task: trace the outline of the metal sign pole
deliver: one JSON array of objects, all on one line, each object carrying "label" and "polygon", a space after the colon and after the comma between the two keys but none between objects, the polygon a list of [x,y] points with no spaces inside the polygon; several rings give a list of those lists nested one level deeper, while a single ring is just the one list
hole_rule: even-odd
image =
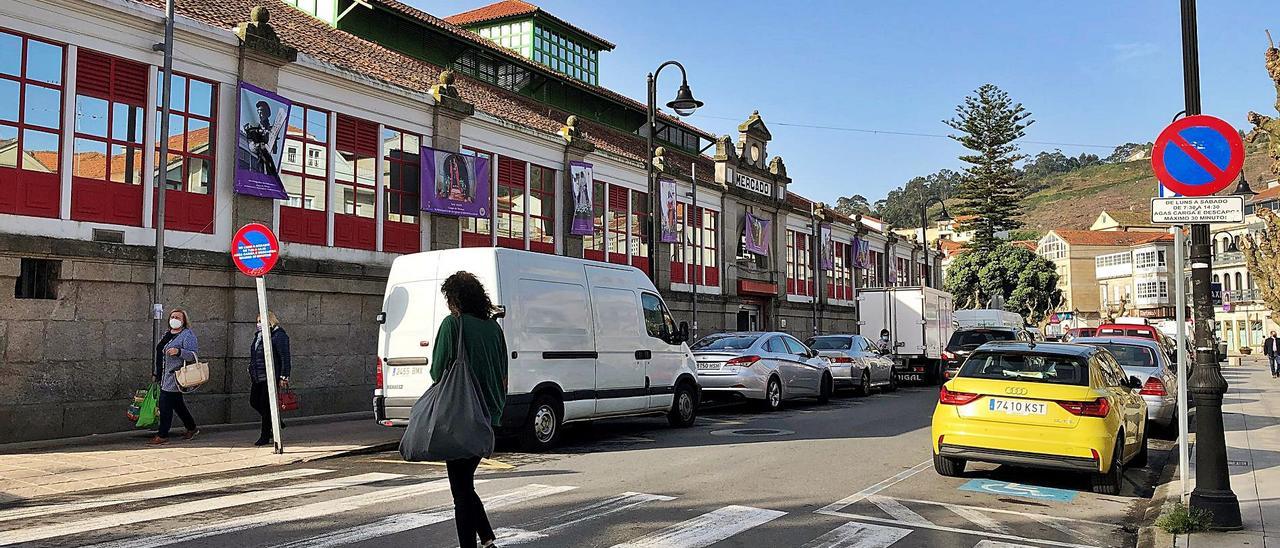
[{"label": "metal sign pole", "polygon": [[269,316],[266,298],[265,276],[259,276],[255,278],[259,313],[259,323],[263,346],[264,359],[266,370],[268,392],[275,454],[283,454],[283,445],[281,433],[281,424],[276,371],[272,346]]},{"label": "metal sign pole", "polygon": [[1187,349],[1186,310],[1187,306],[1185,250],[1185,237],[1182,225],[1177,225],[1172,228],[1174,235],[1175,304],[1176,310],[1175,317],[1177,324],[1177,410],[1178,430],[1180,498],[1185,499],[1189,491],[1187,474],[1189,469],[1188,424],[1187,369],[1189,365]]}]

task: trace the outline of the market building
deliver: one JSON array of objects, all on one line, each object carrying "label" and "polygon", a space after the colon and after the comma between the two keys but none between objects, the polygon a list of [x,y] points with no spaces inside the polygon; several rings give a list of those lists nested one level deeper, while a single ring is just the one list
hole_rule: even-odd
[{"label": "market building", "polygon": [[[658,174],[675,199],[662,207],[675,241],[651,242],[646,228],[651,212],[645,165],[646,105],[599,86],[598,59],[614,45],[522,1],[483,7],[498,16],[457,18],[462,27],[393,0],[185,0],[177,4],[168,158],[161,158],[160,118],[163,0],[11,0],[0,15],[0,41],[11,54],[0,65],[0,277],[15,285],[14,295],[0,295],[0,396],[0,442],[71,436],[129,429],[122,416],[131,394],[150,379],[157,202],[153,182],[163,162],[166,177],[164,307],[187,309],[214,378],[188,400],[198,421],[213,424],[255,418],[247,403],[247,361],[257,310],[251,281],[235,272],[227,254],[235,228],[254,220],[271,226],[282,240],[282,261],[267,279],[270,303],[293,340],[293,379],[308,415],[368,410],[376,369],[376,318],[389,265],[400,254],[468,246],[498,246],[626,264],[651,273],[673,312],[705,333],[740,329],[782,330],[804,338],[816,333],[857,331],[856,287],[937,283],[937,258],[870,218],[847,218],[790,190],[791,180],[762,117],[754,112],[730,135],[719,136],[663,113],[657,118]],[[285,196],[271,200],[238,187],[241,172],[257,164],[246,126],[271,131],[279,130],[279,179]],[[424,211],[421,203],[458,192],[475,197],[478,217]],[[483,180],[431,184],[436,157],[457,166],[488,166]],[[584,190],[572,176],[591,176],[588,230],[574,230],[575,205]],[[265,100],[274,96],[290,103],[283,117]]]}]

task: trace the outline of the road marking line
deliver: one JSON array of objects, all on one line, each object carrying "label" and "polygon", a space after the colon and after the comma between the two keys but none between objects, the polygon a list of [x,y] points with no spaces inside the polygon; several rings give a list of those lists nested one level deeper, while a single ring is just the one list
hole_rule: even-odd
[{"label": "road marking line", "polygon": [[327,479],[308,483],[249,492],[113,514],[71,522],[10,531],[0,532],[0,546],[47,539],[144,522],[216,510],[330,490],[402,477],[400,474],[378,473],[369,473],[361,475]]},{"label": "road marking line", "polygon": [[712,511],[622,544],[617,544],[612,548],[700,548],[705,547],[783,516],[786,512],[735,505],[731,505]]},{"label": "road marking line", "polygon": [[1012,532],[990,517],[978,510],[962,506],[954,505],[944,505],[944,507],[959,516],[985,529],[1006,534],[1012,534]]},{"label": "road marking line", "polygon": [[1072,537],[1091,543],[1097,542],[1097,539],[1086,533],[1061,523],[1061,520],[1037,515],[1030,515],[1031,518],[1040,523]]},{"label": "road marking line", "polygon": [[[262,526],[322,517],[339,513],[354,511],[367,506],[416,497],[449,489],[447,479],[385,489],[338,499],[311,503],[300,506],[238,517],[157,536],[144,536],[98,544],[86,548],[146,548],[178,544],[212,536],[228,534],[253,529]],[[488,480],[475,480],[480,483]]]},{"label": "road marking line", "polygon": [[931,459],[920,463],[890,478],[886,479],[852,495],[821,508],[816,512],[837,512],[847,507],[860,501],[869,496],[874,495],[922,471],[933,463]]},{"label": "road marking line", "polygon": [[933,505],[947,507],[956,507],[974,510],[983,512],[1005,514],[1026,517],[1038,520],[1042,519],[1054,521],[1069,522],[1073,522],[1095,526],[1116,529],[1121,529],[1124,527],[1119,525],[1101,522],[1071,518],[1053,516],[1003,509],[978,507],[924,500],[902,498],[894,497],[897,501],[904,502]]},{"label": "road marking line", "polygon": [[501,545],[515,545],[545,538],[582,523],[611,515],[649,502],[668,501],[675,500],[675,497],[631,492],[626,492],[614,497],[548,517],[539,519],[514,528],[500,528],[495,532]]},{"label": "road marking line", "polygon": [[901,522],[915,524],[933,524],[931,522],[919,514],[913,511],[893,498],[875,495],[867,497],[867,500],[895,519]]},{"label": "road marking line", "polygon": [[983,540],[974,546],[974,548],[1037,548],[1035,547],[1023,544],[1017,544],[993,541],[987,540]]},{"label": "road marking line", "polygon": [[911,533],[911,529],[900,528],[854,522],[845,524],[802,546],[802,548],[887,548]]},{"label": "road marking line", "polygon": [[[451,520],[454,513],[453,504],[437,507],[425,512],[406,513],[389,516],[377,521],[276,545],[275,548],[323,548],[346,545],[407,531]],[[545,496],[572,490],[577,488],[570,486],[550,486],[538,484],[530,484],[483,500],[486,510],[493,510],[529,501]]]},{"label": "road marking line", "polygon": [[29,518],[136,502],[223,489],[228,488],[327,473],[331,470],[307,469],[298,469],[286,471],[245,477],[236,477],[177,485],[141,491],[134,491],[102,496],[82,501],[15,508],[0,512],[0,522],[24,518]]},{"label": "road marking line", "polygon": [[[395,464],[428,465],[442,467],[446,466],[446,462],[434,461],[409,461],[389,459],[373,459],[368,462]],[[482,459],[477,468],[484,469],[508,470],[516,468],[516,466],[494,459]]]},{"label": "road marking line", "polygon": [[819,510],[815,513],[853,520],[867,521],[892,525],[903,525],[940,531],[972,535],[986,538],[1028,543],[1065,548],[1098,548],[1093,545],[1078,544],[1047,540],[1027,538],[1019,536],[980,530],[975,530],[929,524],[907,523],[891,519],[832,511]]}]

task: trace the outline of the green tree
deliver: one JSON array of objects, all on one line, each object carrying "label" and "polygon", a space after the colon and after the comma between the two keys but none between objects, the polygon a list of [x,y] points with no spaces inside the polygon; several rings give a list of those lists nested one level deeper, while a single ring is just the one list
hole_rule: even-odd
[{"label": "green tree", "polygon": [[856,194],[848,197],[839,197],[834,208],[837,212],[851,217],[857,214],[870,214],[872,209],[866,197],[860,194]]},{"label": "green tree", "polygon": [[956,190],[961,212],[975,215],[974,219],[961,224],[959,230],[975,230],[973,245],[980,249],[991,250],[999,245],[994,234],[1019,228],[1023,225],[1018,219],[1024,194],[1020,186],[1020,175],[1014,164],[1026,158],[1019,152],[1015,141],[1025,135],[1025,129],[1034,122],[1021,103],[1014,103],[1005,92],[991,84],[985,84],[976,90],[976,96],[967,96],[962,104],[956,107],[956,117],[943,122],[960,133],[950,136],[972,152],[959,158],[970,165],[965,171]]},{"label": "green tree", "polygon": [[1058,285],[1059,277],[1054,264],[1023,247],[1004,243],[992,250],[970,249],[955,258],[947,270],[944,288],[954,295],[956,309],[987,308],[998,295],[1004,303],[1003,309],[1019,313],[1030,323],[1041,325],[1063,302],[1063,295]]}]

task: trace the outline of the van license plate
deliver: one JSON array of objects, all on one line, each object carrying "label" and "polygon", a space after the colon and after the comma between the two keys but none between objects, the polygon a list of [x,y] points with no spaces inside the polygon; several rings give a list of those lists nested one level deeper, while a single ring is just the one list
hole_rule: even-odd
[{"label": "van license plate", "polygon": [[717,362],[697,362],[696,369],[701,371],[704,370],[719,370],[722,368],[722,364]]},{"label": "van license plate", "polygon": [[410,375],[415,376],[424,374],[425,368],[421,366],[402,366],[400,367],[392,367],[388,368],[388,376],[401,376]]},{"label": "van license plate", "polygon": [[1013,415],[1047,415],[1047,404],[1043,402],[1032,402],[1016,400],[1008,400],[992,398],[988,400],[988,406],[990,411]]}]

